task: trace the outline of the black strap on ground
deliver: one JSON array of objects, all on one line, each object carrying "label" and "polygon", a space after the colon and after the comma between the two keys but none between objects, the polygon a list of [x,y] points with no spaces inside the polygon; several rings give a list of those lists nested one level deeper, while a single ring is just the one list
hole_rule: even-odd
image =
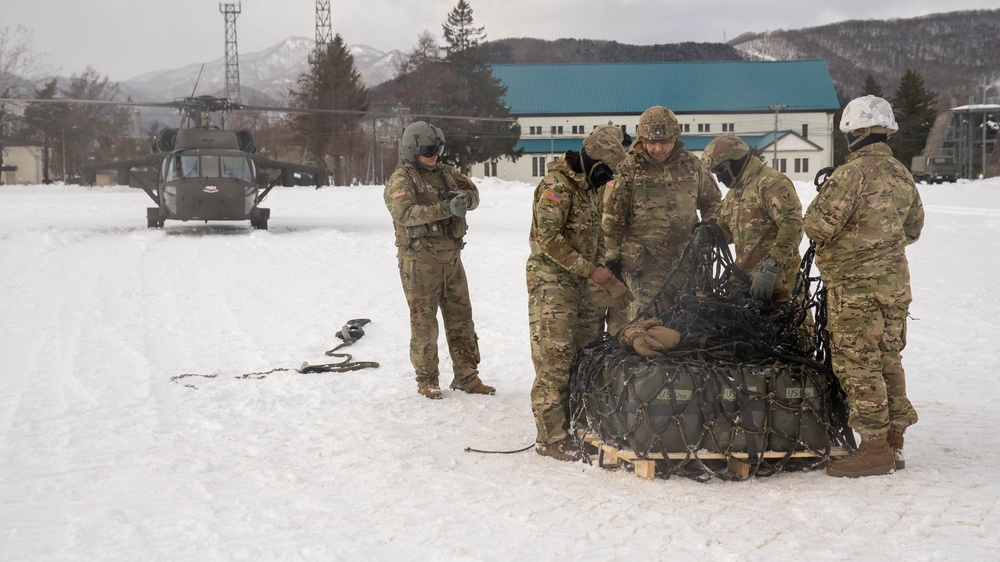
[{"label": "black strap on ground", "polygon": [[[256,380],[265,379],[268,375],[278,372],[285,372],[296,371],[303,374],[331,372],[346,372],[369,368],[379,368],[379,363],[371,361],[352,361],[352,355],[338,352],[343,348],[351,345],[358,339],[351,339],[325,352],[327,356],[343,358],[341,362],[313,365],[305,362],[297,369],[279,367],[266,371],[244,373],[235,377],[239,379],[249,379]],[[198,389],[198,387],[190,383],[181,383],[180,380],[189,377],[216,378],[218,374],[207,375],[191,373],[172,376],[171,381],[188,388]]]},{"label": "black strap on ground", "polygon": [[484,450],[467,447],[463,450],[466,452],[470,452],[488,454],[513,454],[523,452],[533,448],[535,446],[533,442],[532,444],[520,449],[512,450]]}]

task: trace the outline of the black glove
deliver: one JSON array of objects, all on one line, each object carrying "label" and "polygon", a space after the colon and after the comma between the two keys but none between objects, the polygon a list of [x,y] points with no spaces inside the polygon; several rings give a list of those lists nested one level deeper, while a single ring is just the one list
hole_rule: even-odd
[{"label": "black glove", "polygon": [[764,301],[769,301],[772,295],[777,276],[781,270],[773,258],[768,258],[761,266],[753,277],[750,292],[752,297]]},{"label": "black glove", "polygon": [[464,191],[453,191],[448,194],[449,196],[448,201],[450,214],[459,217],[464,217],[466,214],[468,206],[468,202],[467,193]]},{"label": "black glove", "polygon": [[710,252],[713,248],[715,244],[715,238],[710,225],[704,224],[703,225],[697,226],[694,231],[692,243],[696,252],[702,254]]},{"label": "black glove", "polygon": [[617,280],[624,282],[622,275],[621,262],[620,258],[616,258],[608,261],[605,265],[612,273]]}]

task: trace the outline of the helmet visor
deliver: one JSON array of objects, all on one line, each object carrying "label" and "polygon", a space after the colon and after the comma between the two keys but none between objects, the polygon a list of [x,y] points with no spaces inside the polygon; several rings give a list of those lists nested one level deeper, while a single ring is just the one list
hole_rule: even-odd
[{"label": "helmet visor", "polygon": [[419,146],[418,150],[418,154],[423,157],[430,158],[436,156],[441,156],[443,153],[444,147],[443,143],[437,143],[433,145],[423,145]]}]

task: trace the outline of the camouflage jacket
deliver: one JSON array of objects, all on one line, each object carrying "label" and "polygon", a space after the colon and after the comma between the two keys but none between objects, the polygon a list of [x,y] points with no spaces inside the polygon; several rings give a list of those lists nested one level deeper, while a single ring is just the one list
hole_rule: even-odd
[{"label": "camouflage jacket", "polygon": [[467,193],[469,210],[475,209],[479,203],[478,189],[472,181],[452,166],[439,163],[432,171],[410,163],[398,165],[384,187],[384,201],[393,219],[397,247],[406,248],[415,240],[421,239],[424,244],[438,248],[461,247],[463,237],[467,231],[467,223],[465,217],[455,217],[444,211],[441,204],[449,191],[461,190]]},{"label": "camouflage jacket", "polygon": [[755,271],[769,256],[782,267],[787,281],[793,279],[801,260],[798,249],[802,239],[802,205],[792,182],[783,174],[765,165],[757,158],[750,158],[742,172],[729,189],[722,203],[720,214],[720,223],[728,238],[736,246],[736,266],[748,273]]},{"label": "camouflage jacket", "polygon": [[546,176],[541,180],[534,193],[532,222],[529,237],[530,254],[526,268],[528,273],[557,274],[570,273],[587,279],[600,261],[602,263],[603,243],[600,225],[600,197],[597,191],[590,188],[584,176],[572,171],[564,156],[548,164]]},{"label": "camouflage jacket", "polygon": [[848,155],[846,163],[836,169],[806,211],[804,218],[804,231],[816,244],[816,263],[828,288],[850,280],[874,278],[887,274],[909,274],[904,248],[919,238],[924,223],[924,211],[919,194],[907,169],[893,157],[891,149],[884,143],[874,143]]},{"label": "camouflage jacket", "polygon": [[683,148],[683,142],[679,141],[664,163],[657,162],[648,155],[640,140],[634,144],[618,170],[614,184],[608,184],[605,194],[602,224],[606,245],[605,256],[608,261],[620,258],[624,271],[639,271],[649,259],[663,266],[670,266],[677,260],[690,237],[693,226],[699,221],[698,210],[703,220],[717,216],[721,206],[721,193],[715,182],[704,169],[698,158]]}]

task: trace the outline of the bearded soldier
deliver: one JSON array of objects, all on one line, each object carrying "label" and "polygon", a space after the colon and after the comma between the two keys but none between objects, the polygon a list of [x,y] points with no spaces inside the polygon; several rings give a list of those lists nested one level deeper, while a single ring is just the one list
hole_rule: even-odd
[{"label": "bearded soldier", "polygon": [[610,124],[596,128],[587,138],[580,153],[570,151],[547,166],[547,173],[535,190],[529,242],[531,252],[526,265],[532,359],[535,370],[535,378],[531,393],[531,405],[537,428],[536,453],[566,461],[580,459],[582,453],[568,432],[567,404],[570,369],[577,351],[598,337],[604,308],[594,299],[596,286],[615,285],[611,271],[603,266],[603,252],[599,189],[613,178],[613,170],[625,156],[622,131]]},{"label": "bearded soldier", "polygon": [[859,449],[848,457],[827,462],[827,473],[832,476],[853,477],[886,474],[905,467],[902,452],[904,430],[917,421],[917,415],[906,394],[905,376],[900,354],[905,345],[906,318],[912,298],[905,247],[918,239],[925,219],[921,200],[909,171],[893,157],[886,139],[898,129],[890,104],[884,99],[869,95],[852,100],[844,109],[839,129],[847,135],[849,153],[845,163],[833,172],[805,213],[804,231],[816,243],[816,262],[827,290],[828,327],[833,370],[845,391],[850,409],[849,424],[862,437]]},{"label": "bearded soldier", "polygon": [[[620,273],[634,297],[625,314],[612,315],[608,331],[615,333],[624,322],[633,320],[642,309],[652,302],[670,271],[677,265],[694,226],[699,220],[705,220],[717,216],[721,202],[721,191],[696,157],[684,149],[684,142],[679,140],[680,128],[673,111],[660,106],[653,106],[640,115],[636,138],[613,183],[608,185],[605,194],[602,227],[605,238],[605,259],[609,268]],[[674,303],[662,297],[657,304],[660,314]]]},{"label": "bearded soldier", "polygon": [[453,167],[438,161],[444,150],[444,135],[438,127],[419,120],[404,129],[399,150],[401,163],[389,178],[384,191],[384,201],[393,219],[400,275],[410,314],[410,360],[415,370],[419,393],[430,399],[440,399],[437,310],[441,310],[454,371],[450,388],[474,394],[494,394],[495,389],[483,383],[477,374],[480,356],[465,272],[460,253],[465,244],[463,238],[467,231],[466,212],[477,208],[480,194],[472,181]]},{"label": "bearded soldier", "polygon": [[[719,215],[719,223],[729,243],[735,243],[736,255],[735,265],[741,270],[750,273],[752,282],[750,290],[752,296],[779,306],[787,306],[790,301],[791,291],[801,258],[798,248],[802,238],[802,205],[791,181],[782,173],[763,164],[759,158],[751,155],[749,146],[736,135],[726,134],[717,137],[708,144],[702,155],[702,162],[705,168],[715,174],[719,181],[729,189],[723,201]],[[703,226],[696,234],[696,240],[705,240]]]}]

